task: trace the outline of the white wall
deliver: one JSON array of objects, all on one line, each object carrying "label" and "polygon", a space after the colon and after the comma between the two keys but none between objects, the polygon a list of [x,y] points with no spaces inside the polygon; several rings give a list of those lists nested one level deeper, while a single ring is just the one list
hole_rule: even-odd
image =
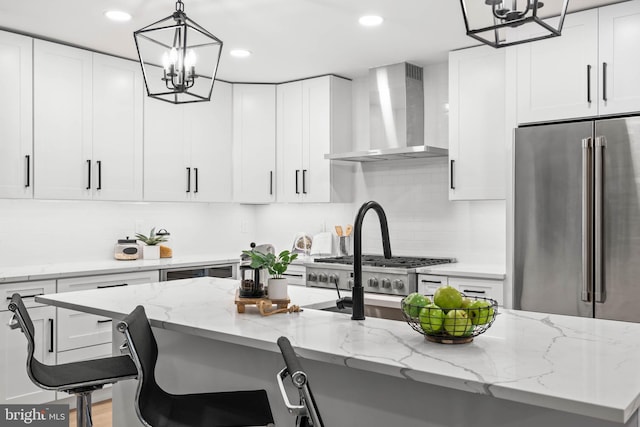
[{"label": "white wall", "polygon": [[254,209],[248,206],[225,204],[173,203],[146,203],[86,201],[4,200],[0,200],[0,266],[44,264],[54,262],[88,261],[113,259],[113,248],[117,239],[135,235],[136,230],[148,234],[151,227],[156,226],[167,229],[172,235],[171,243],[175,256],[225,253],[238,253],[248,247],[254,233]]}]

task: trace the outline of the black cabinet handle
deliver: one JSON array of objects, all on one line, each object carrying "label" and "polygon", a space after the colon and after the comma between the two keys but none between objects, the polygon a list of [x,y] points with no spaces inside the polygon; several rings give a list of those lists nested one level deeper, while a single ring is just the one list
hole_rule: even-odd
[{"label": "black cabinet handle", "polygon": [[[38,294],[26,295],[20,295],[21,299],[31,298],[35,298],[37,296],[43,295],[43,293],[36,293]],[[13,298],[11,297],[6,297],[6,300],[10,301]]]},{"label": "black cabinet handle", "polygon": [[100,324],[108,323],[112,322],[113,319],[105,319],[103,320],[98,320],[97,323]]},{"label": "black cabinet handle", "polygon": [[307,170],[303,170],[302,173],[302,182],[303,194],[307,194],[306,187],[306,176]]},{"label": "black cabinet handle", "polygon": [[91,189],[91,160],[86,160],[87,166],[88,175],[87,176],[87,185],[86,189],[88,190]]},{"label": "black cabinet handle", "polygon": [[587,100],[590,105],[592,101],[591,92],[591,70],[592,66],[591,65],[587,65]]},{"label": "black cabinet handle", "polygon": [[434,280],[428,280],[422,279],[421,282],[423,283],[427,283],[440,284],[443,282]]},{"label": "black cabinet handle", "polygon": [[455,190],[454,179],[454,166],[455,160],[453,159],[451,160],[450,161],[450,189]]},{"label": "black cabinet handle", "polygon": [[49,337],[50,339],[48,351],[49,353],[53,353],[54,349],[54,319],[49,318],[51,319],[48,319],[49,325]]},{"label": "black cabinet handle", "polygon": [[486,294],[486,291],[481,291],[465,289],[464,288],[463,293],[480,294]]},{"label": "black cabinet handle", "polygon": [[101,285],[97,286],[97,289],[102,289],[118,287],[128,286],[128,283],[121,283],[123,284],[109,285]]},{"label": "black cabinet handle", "polygon": [[186,167],[187,175],[187,188],[186,192],[188,193],[191,192],[191,169],[190,167]]},{"label": "black cabinet handle", "polygon": [[101,168],[102,161],[99,160],[95,163],[97,163],[98,171],[98,184],[96,189],[99,190],[103,189],[102,188],[101,183],[101,174],[102,166]]},{"label": "black cabinet handle", "polygon": [[30,155],[25,155],[26,167],[26,181],[25,188],[31,187],[30,186]]},{"label": "black cabinet handle", "polygon": [[296,170],[295,173],[295,192],[296,194],[300,194],[299,189],[299,174],[300,170]]},{"label": "black cabinet handle", "polygon": [[273,195],[273,171],[270,171],[270,195]]},{"label": "black cabinet handle", "polygon": [[604,61],[602,65],[603,83],[603,101],[607,102],[608,101],[607,92],[607,72],[608,64]]},{"label": "black cabinet handle", "polygon": [[195,178],[195,188],[194,193],[197,193],[198,191],[198,168],[194,168]]}]

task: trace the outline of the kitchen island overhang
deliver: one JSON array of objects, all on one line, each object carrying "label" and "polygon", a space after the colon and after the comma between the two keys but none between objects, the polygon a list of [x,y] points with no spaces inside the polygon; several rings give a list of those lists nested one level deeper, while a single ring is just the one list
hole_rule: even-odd
[{"label": "kitchen island overhang", "polygon": [[[403,322],[372,318],[353,323],[347,315],[310,309],[300,313],[263,317],[255,310],[239,315],[233,302],[238,280],[203,278],[128,287],[38,296],[39,302],[120,319],[140,304],[144,305],[159,338],[160,352],[166,371],[159,377],[183,389],[175,392],[196,392],[175,373],[196,365],[203,380],[210,375],[210,392],[247,383],[266,388],[276,415],[286,425],[292,422],[281,401],[275,382],[275,374],[283,365],[275,342],[279,336],[287,336],[311,373],[311,383],[327,422],[334,416],[339,425],[384,425],[380,424],[358,424],[367,418],[354,413],[359,407],[377,420],[400,422],[404,425],[448,425],[455,420],[471,422],[475,425],[507,425],[512,416],[514,426],[559,422],[563,425],[638,425],[637,414],[640,392],[640,375],[633,375],[640,364],[640,325],[629,323],[508,310],[502,310],[492,328],[469,344],[453,346],[430,343]],[[304,307],[320,307],[332,304],[337,295],[329,290],[290,286],[291,302]],[[114,386],[114,420],[121,400],[133,404],[134,382]],[[249,375],[237,354],[251,355],[247,360],[262,368]],[[334,399],[337,390],[344,390],[342,401]],[[114,349],[121,338],[115,333]],[[441,412],[454,416],[449,421]]]}]

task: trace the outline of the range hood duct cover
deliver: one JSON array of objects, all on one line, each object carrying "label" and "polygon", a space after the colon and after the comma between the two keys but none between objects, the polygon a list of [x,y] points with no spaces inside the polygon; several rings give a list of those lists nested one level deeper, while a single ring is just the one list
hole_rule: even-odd
[{"label": "range hood duct cover", "polygon": [[448,155],[448,149],[426,146],[424,142],[424,96],[423,73],[422,67],[404,62],[396,64],[369,69],[370,150],[365,151],[324,155],[326,159],[362,162],[423,157],[439,157]]}]

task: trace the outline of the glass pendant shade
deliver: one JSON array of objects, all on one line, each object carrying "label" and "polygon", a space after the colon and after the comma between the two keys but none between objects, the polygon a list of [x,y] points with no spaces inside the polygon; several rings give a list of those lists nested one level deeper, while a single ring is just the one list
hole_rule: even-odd
[{"label": "glass pendant shade", "polygon": [[497,48],[560,36],[569,0],[548,0],[544,2],[537,0],[460,0],[466,28],[467,35],[493,47]]},{"label": "glass pendant shade", "polygon": [[134,36],[148,96],[176,104],[206,101],[210,100],[223,44],[222,41],[186,16],[183,3],[179,0],[176,4],[176,11],[170,16],[134,32]]}]

